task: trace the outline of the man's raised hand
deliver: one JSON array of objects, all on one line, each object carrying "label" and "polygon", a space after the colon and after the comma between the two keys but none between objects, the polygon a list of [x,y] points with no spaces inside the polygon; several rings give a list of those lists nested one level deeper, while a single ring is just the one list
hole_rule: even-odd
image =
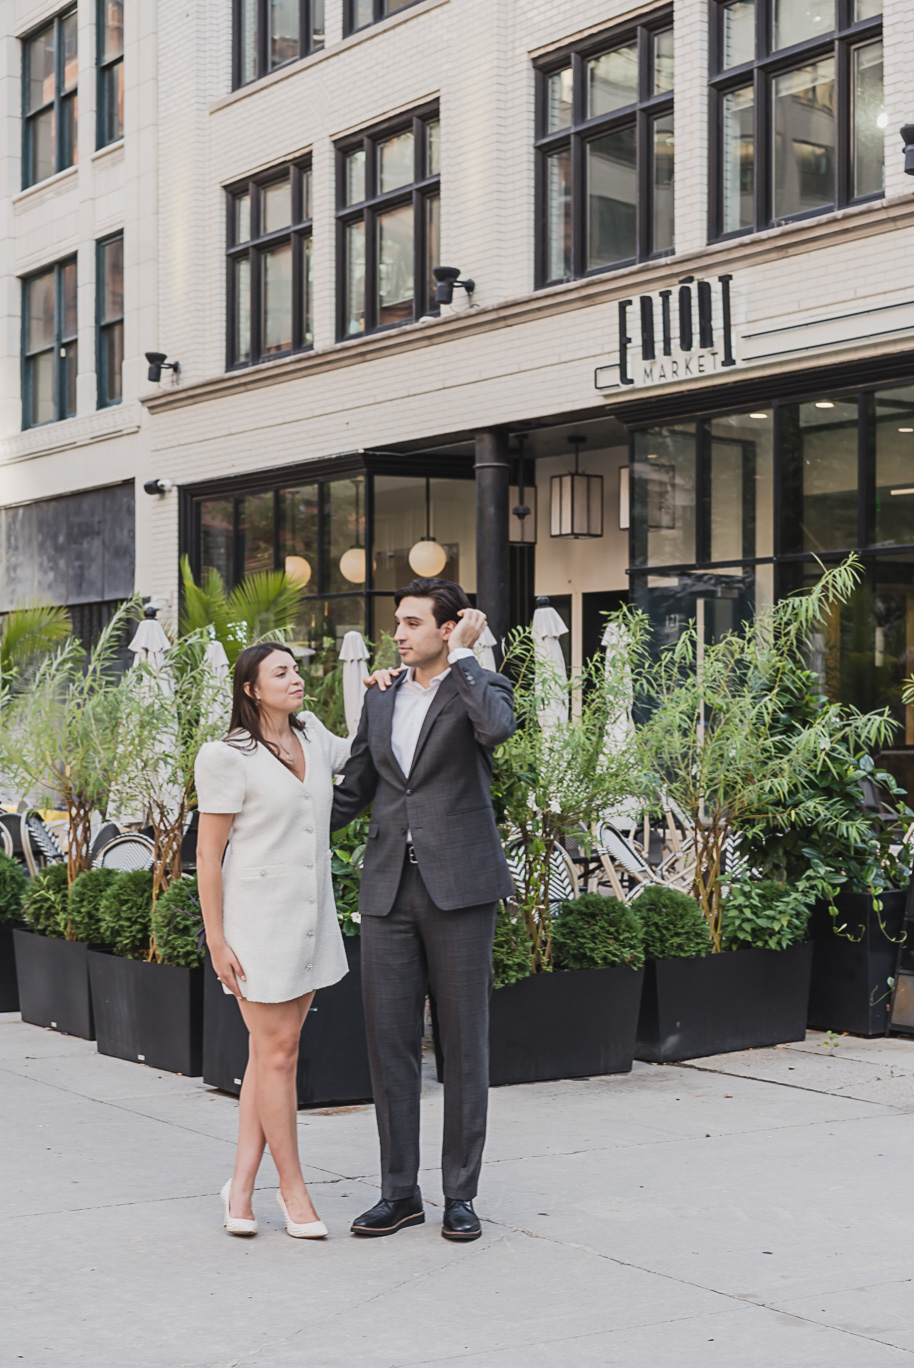
[{"label": "man's raised hand", "polygon": [[447,645],[449,651],[460,648],[473,648],[487,626],[487,619],[485,613],[475,608],[461,609],[458,615],[460,620],[448,639]]}]

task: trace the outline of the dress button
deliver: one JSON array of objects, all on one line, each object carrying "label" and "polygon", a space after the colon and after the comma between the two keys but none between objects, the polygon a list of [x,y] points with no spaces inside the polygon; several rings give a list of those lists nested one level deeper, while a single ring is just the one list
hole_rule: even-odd
[{"label": "dress button", "polygon": [[313,967],[311,963],[308,963],[306,967],[307,971],[311,971]]},{"label": "dress button", "polygon": [[308,834],[312,834],[313,832],[313,828],[309,826],[305,828],[305,832]]},{"label": "dress button", "polygon": [[307,932],[308,937],[313,937],[315,933],[313,929]]},{"label": "dress button", "polygon": [[305,867],[309,869],[313,867],[312,862],[308,861],[310,862],[305,862]]},{"label": "dress button", "polygon": [[266,877],[267,872],[265,869],[261,869],[260,872],[260,876],[261,878]]},{"label": "dress button", "polygon": [[315,897],[314,895],[310,895],[308,900],[311,904],[315,902]]}]

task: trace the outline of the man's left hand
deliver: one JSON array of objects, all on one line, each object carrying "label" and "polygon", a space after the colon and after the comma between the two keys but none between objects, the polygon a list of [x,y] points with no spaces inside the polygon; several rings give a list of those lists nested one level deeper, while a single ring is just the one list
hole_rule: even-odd
[{"label": "man's left hand", "polygon": [[452,651],[458,648],[473,648],[487,625],[486,614],[477,608],[461,609],[458,615],[460,619],[447,641],[448,650]]}]

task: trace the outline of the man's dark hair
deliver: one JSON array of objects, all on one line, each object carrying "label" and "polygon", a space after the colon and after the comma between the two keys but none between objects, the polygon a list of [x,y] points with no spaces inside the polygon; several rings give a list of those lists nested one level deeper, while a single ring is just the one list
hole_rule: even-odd
[{"label": "man's dark hair", "polygon": [[407,597],[427,598],[432,600],[435,620],[439,628],[449,621],[459,622],[459,611],[472,606],[466,593],[460,585],[440,578],[426,578],[420,577],[412,581],[409,585],[396,591],[394,598],[395,606],[399,607],[402,600]]}]

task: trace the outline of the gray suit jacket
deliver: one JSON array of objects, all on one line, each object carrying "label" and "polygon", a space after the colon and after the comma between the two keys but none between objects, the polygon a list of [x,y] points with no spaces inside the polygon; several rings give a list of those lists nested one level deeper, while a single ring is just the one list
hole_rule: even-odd
[{"label": "gray suit jacket", "polygon": [[407,832],[411,832],[420,871],[433,902],[446,911],[496,902],[514,892],[494,817],[491,799],[492,749],[514,733],[513,691],[510,682],[501,675],[484,670],[473,657],[458,659],[438,688],[421,729],[409,775],[404,775],[392,752],[391,735],[396,690],[405,673],[385,693],[372,686],[366,694],[360,724],[341,783],[334,790],[331,830],[340,830],[374,802],[360,888],[360,913],[384,917],[392,908],[402,874]]}]

